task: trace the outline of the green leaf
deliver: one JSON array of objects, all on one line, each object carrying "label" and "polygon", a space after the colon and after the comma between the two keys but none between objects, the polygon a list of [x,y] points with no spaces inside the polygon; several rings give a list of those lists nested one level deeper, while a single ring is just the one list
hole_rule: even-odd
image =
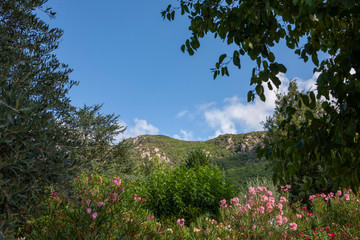
[{"label": "green leaf", "polygon": [[278,68],[280,72],[285,73],[287,72],[287,68],[282,64],[277,64]]},{"label": "green leaf", "polygon": [[255,97],[254,93],[252,92],[254,91],[249,91],[247,95],[247,101],[249,102],[254,101]]},{"label": "green leaf", "polygon": [[318,66],[319,66],[319,61],[317,55],[318,54],[313,54],[312,56],[312,60],[315,65]]},{"label": "green leaf", "polygon": [[235,50],[233,53],[233,61],[234,65],[238,67],[240,70],[241,66],[240,61],[239,52]]},{"label": "green leaf", "polygon": [[312,92],[311,90],[310,95],[311,102],[309,106],[311,109],[315,109],[316,105],[316,100],[315,95],[313,91]]},{"label": "green leaf", "polygon": [[309,98],[309,96],[304,94],[300,94],[300,96],[302,100],[305,105],[305,106],[309,107],[309,101],[310,103]]},{"label": "green leaf", "polygon": [[219,58],[219,63],[221,64],[226,57],[227,55],[226,54],[222,54]]},{"label": "green leaf", "polygon": [[280,79],[276,76],[272,76],[271,79],[271,80],[274,84],[276,87],[277,88],[279,88],[281,84],[281,83]]},{"label": "green leaf", "polygon": [[185,46],[184,43],[181,47],[181,50],[184,54],[185,50]]},{"label": "green leaf", "polygon": [[306,118],[309,120],[315,119],[314,118],[314,116],[312,112],[307,110],[305,113]]},{"label": "green leaf", "polygon": [[271,52],[270,51],[267,57],[270,62],[274,62],[275,61],[275,57],[273,53]]}]

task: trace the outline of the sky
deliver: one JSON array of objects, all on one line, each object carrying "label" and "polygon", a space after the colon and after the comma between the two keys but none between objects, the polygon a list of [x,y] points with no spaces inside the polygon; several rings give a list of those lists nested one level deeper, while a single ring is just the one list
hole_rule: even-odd
[{"label": "sky", "polygon": [[[275,92],[266,91],[267,99],[265,103],[257,99],[252,103],[247,102],[247,91],[254,89],[250,84],[251,70],[257,65],[247,57],[241,57],[241,70],[233,66],[229,67],[230,77],[219,77],[214,81],[211,70],[222,53],[232,54],[236,46],[227,44],[210,35],[200,40],[201,48],[192,56],[181,52],[180,47],[191,35],[188,29],[190,23],[187,17],[177,14],[173,23],[162,19],[161,12],[169,3],[176,5],[176,1],[168,0],[157,1],[141,0],[134,1],[114,0],[97,1],[93,0],[49,0],[46,5],[57,13],[55,19],[42,18],[50,25],[65,30],[59,48],[55,53],[61,61],[74,70],[70,75],[71,80],[79,81],[79,85],[72,88],[69,95],[73,105],[79,107],[86,105],[103,104],[102,113],[120,115],[119,124],[128,128],[117,140],[146,134],[165,135],[179,139],[192,141],[207,140],[226,133],[244,133],[263,130],[261,122],[274,112]],[[314,88],[318,74],[313,74],[313,63],[304,63],[290,50],[282,42],[273,49],[278,62],[283,63],[288,69],[287,73],[278,76],[283,82],[279,90],[285,93],[289,79],[296,78],[301,89]]]}]

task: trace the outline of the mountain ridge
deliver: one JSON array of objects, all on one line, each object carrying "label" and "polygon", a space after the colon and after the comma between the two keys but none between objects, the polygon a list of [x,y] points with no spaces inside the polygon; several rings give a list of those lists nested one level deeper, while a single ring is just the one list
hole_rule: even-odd
[{"label": "mountain ridge", "polygon": [[131,158],[136,162],[141,162],[145,160],[150,160],[155,157],[159,159],[159,161],[164,162],[171,167],[180,165],[187,157],[190,152],[196,149],[200,149],[206,152],[212,158],[214,163],[224,170],[227,177],[237,186],[243,185],[246,179],[258,177],[266,177],[270,178],[271,173],[266,170],[266,166],[267,162],[263,159],[258,159],[255,152],[256,147],[261,145],[266,133],[263,131],[259,131],[241,134],[227,134],[221,135],[215,138],[204,141],[189,141],[181,140],[162,135],[143,135],[133,138],[126,139],[132,146],[131,151]]}]

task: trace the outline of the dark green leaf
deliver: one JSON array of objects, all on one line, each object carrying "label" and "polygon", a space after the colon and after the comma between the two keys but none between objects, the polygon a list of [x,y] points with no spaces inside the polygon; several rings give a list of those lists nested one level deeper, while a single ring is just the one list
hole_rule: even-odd
[{"label": "dark green leaf", "polygon": [[226,57],[227,55],[226,54],[222,54],[219,58],[219,63],[221,64]]}]

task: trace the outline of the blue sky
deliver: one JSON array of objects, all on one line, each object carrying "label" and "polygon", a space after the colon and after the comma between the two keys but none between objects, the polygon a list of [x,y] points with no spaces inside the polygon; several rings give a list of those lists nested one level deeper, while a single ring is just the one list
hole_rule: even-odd
[{"label": "blue sky", "polygon": [[[73,106],[79,106],[104,103],[103,112],[120,114],[120,123],[129,127],[123,137],[133,137],[144,134],[160,134],[187,140],[205,140],[226,133],[243,133],[262,129],[260,122],[274,111],[274,93],[267,92],[268,99],[266,103],[257,100],[251,104],[246,101],[247,92],[252,89],[250,82],[251,71],[256,63],[245,57],[241,58],[242,69],[238,70],[234,67],[230,66],[230,77],[221,77],[213,80],[211,70],[221,53],[231,54],[235,46],[228,45],[210,35],[201,41],[201,48],[192,56],[181,52],[180,47],[191,34],[188,30],[189,22],[187,18],[178,14],[173,22],[163,21],[160,12],[169,4],[177,1],[156,1],[141,0],[135,1],[113,0],[100,1],[90,0],[49,0],[47,6],[52,8],[57,14],[54,20],[46,20],[51,26],[63,29],[64,33],[60,46],[56,53],[59,59],[75,70],[70,76],[81,83],[70,91]],[[306,88],[314,85],[316,78],[312,70],[314,66],[310,63],[304,63],[291,51],[282,45],[274,49],[277,61],[285,64],[288,69],[287,75],[280,75],[285,84],[279,89],[285,92],[287,79],[299,78],[300,85]]]}]

